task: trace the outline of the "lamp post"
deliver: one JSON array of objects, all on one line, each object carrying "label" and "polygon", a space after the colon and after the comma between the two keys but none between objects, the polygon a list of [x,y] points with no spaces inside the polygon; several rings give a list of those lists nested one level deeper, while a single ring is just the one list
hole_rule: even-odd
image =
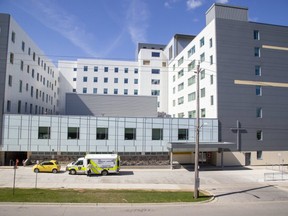
[{"label": "lamp post", "polygon": [[200,69],[200,65],[199,62],[197,66],[196,77],[196,117],[196,131],[195,150],[195,166],[194,170],[195,174],[194,191],[194,199],[197,199],[199,196],[199,187],[200,183],[199,172],[199,141],[200,123],[200,117],[199,113],[200,109],[199,90],[199,77]]}]

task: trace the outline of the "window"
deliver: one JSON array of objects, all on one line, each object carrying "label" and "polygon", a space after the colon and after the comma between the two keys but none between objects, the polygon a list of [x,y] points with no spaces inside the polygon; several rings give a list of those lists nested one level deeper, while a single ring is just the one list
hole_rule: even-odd
[{"label": "window", "polygon": [[257,130],[256,133],[256,137],[258,141],[264,140],[263,139],[263,134],[262,130]]},{"label": "window", "polygon": [[202,53],[200,56],[200,62],[204,62],[205,60],[205,53]]},{"label": "window", "polygon": [[193,101],[196,99],[196,94],[197,93],[193,92],[189,94],[188,95],[188,102]]},{"label": "window", "polygon": [[22,80],[19,80],[19,92],[22,92]]},{"label": "window", "polygon": [[255,75],[257,76],[261,76],[261,66],[257,65],[255,67]]},{"label": "window", "polygon": [[83,78],[83,82],[87,82],[88,78],[86,76],[84,77]]},{"label": "window", "polygon": [[15,43],[16,33],[14,32],[12,32],[11,39],[12,42]]},{"label": "window", "polygon": [[127,84],[128,84],[128,78],[124,78],[124,83]]},{"label": "window", "polygon": [[201,80],[205,78],[205,70],[202,70],[200,73],[200,78]]},{"label": "window", "polygon": [[80,128],[78,127],[68,127],[67,139],[80,139],[80,133],[79,135],[80,131]]},{"label": "window", "polygon": [[124,135],[125,139],[126,140],[136,140],[136,128],[125,128],[125,137]]},{"label": "window", "polygon": [[256,86],[256,95],[258,96],[262,96],[262,86]]},{"label": "window", "polygon": [[210,105],[214,105],[214,96],[212,94],[210,97]]},{"label": "window", "polygon": [[118,78],[114,78],[114,83],[118,83]]},{"label": "window", "polygon": [[94,77],[93,80],[93,82],[98,82],[98,77]]},{"label": "window", "polygon": [[77,79],[78,78],[73,78],[73,81],[76,81]]},{"label": "window", "polygon": [[96,94],[97,94],[97,88],[93,88],[93,93]]},{"label": "window", "polygon": [[143,65],[150,65],[150,61],[148,60],[143,60]]},{"label": "window", "polygon": [[24,53],[25,50],[25,43],[26,42],[22,41],[21,48]]},{"label": "window", "polygon": [[195,46],[194,46],[189,50],[188,51],[188,57],[189,57],[195,53]]},{"label": "window", "polygon": [[212,38],[210,38],[209,43],[210,49],[213,45],[213,41]]},{"label": "window", "polygon": [[33,60],[34,62],[36,58],[36,53],[34,51],[33,54],[33,58],[32,56]]},{"label": "window", "polygon": [[77,68],[73,68],[73,71],[77,71]]},{"label": "window", "polygon": [[201,98],[204,97],[205,97],[205,88],[203,88],[200,90],[200,94]]},{"label": "window", "polygon": [[210,75],[210,84],[212,85],[214,82],[214,76],[212,75]]},{"label": "window", "polygon": [[124,73],[128,73],[128,68],[124,68]]},{"label": "window", "polygon": [[213,55],[211,55],[210,58],[210,65],[214,64],[213,63]]},{"label": "window", "polygon": [[260,40],[260,32],[258,30],[254,30],[254,40]]},{"label": "window", "polygon": [[104,83],[108,83],[108,77],[104,77]]},{"label": "window", "polygon": [[180,66],[184,61],[184,57],[182,56],[178,61],[178,66]]},{"label": "window", "polygon": [[160,69],[152,69],[151,72],[153,74],[160,74]]},{"label": "window", "polygon": [[201,117],[206,117],[206,109],[204,108],[202,109],[201,110]]},{"label": "window", "polygon": [[263,159],[262,156],[262,151],[257,151],[257,160],[262,160]]},{"label": "window", "polygon": [[82,92],[85,94],[87,93],[87,89],[88,88],[84,87]]},{"label": "window", "polygon": [[161,128],[152,128],[152,140],[163,140],[163,129]]},{"label": "window", "polygon": [[128,89],[124,89],[124,95],[128,95]]},{"label": "window", "polygon": [[138,84],[138,79],[134,79],[134,84]]},{"label": "window", "polygon": [[153,57],[160,57],[160,52],[152,52],[151,55]]},{"label": "window", "polygon": [[134,95],[138,95],[138,90],[136,89],[134,89]]},{"label": "window", "polygon": [[51,133],[50,127],[39,127],[38,130],[38,139],[50,139],[51,136],[50,131]]},{"label": "window", "polygon": [[173,77],[173,82],[175,82],[176,78],[174,74]]},{"label": "window", "polygon": [[14,53],[10,53],[10,63],[13,64],[14,62]]},{"label": "window", "polygon": [[114,70],[115,73],[118,73],[119,72],[119,68],[117,67],[115,67]]},{"label": "window", "polygon": [[98,72],[98,66],[94,66],[94,72]]},{"label": "window", "polygon": [[158,96],[160,95],[160,90],[151,90],[151,95]]},{"label": "window", "polygon": [[182,68],[182,70],[178,72],[178,79],[182,77],[183,75],[184,77],[184,70]]},{"label": "window", "polygon": [[195,83],[196,79],[196,76],[194,75],[188,79],[188,86],[189,86]]},{"label": "window", "polygon": [[205,42],[205,41],[204,37],[200,39],[200,47],[204,46]]},{"label": "window", "polygon": [[178,105],[180,105],[184,103],[184,97],[180,97],[179,99],[178,97]]},{"label": "window", "polygon": [[188,131],[189,133],[188,129],[178,129],[178,140],[188,140],[189,138],[189,134]]},{"label": "window", "polygon": [[196,118],[196,110],[192,110],[194,111],[189,111],[188,114],[188,118]]},{"label": "window", "polygon": [[19,100],[18,103],[18,114],[22,113],[21,112],[21,100]]},{"label": "window", "polygon": [[160,84],[160,80],[158,79],[152,79],[151,82],[152,85],[159,85]]},{"label": "window", "polygon": [[262,109],[263,108],[259,107],[257,108],[256,109],[256,117],[258,118],[262,118]]},{"label": "window", "polygon": [[88,66],[84,66],[83,71],[87,72],[88,70]]},{"label": "window", "polygon": [[11,110],[11,101],[9,99],[7,102],[7,109],[6,107],[7,112],[10,112]]},{"label": "window", "polygon": [[256,57],[260,57],[261,53],[260,52],[260,48],[259,47],[255,47],[254,50],[254,56]]},{"label": "window", "polygon": [[134,74],[138,74],[138,68],[135,68],[134,70]]},{"label": "window", "polygon": [[108,89],[106,88],[104,88],[103,91],[104,94],[108,94]]},{"label": "window", "polygon": [[184,82],[183,82],[179,84],[178,87],[178,91],[180,91],[184,89]]},{"label": "window", "polygon": [[108,72],[109,68],[108,67],[104,67],[104,72]]},{"label": "window", "polygon": [[192,62],[188,64],[188,71],[190,71],[194,69],[195,67],[195,60],[192,61]]},{"label": "window", "polygon": [[8,80],[8,84],[11,88],[12,86],[12,77],[13,76],[9,75]]},{"label": "window", "polygon": [[97,132],[96,139],[99,140],[108,140],[108,128],[97,128]]},{"label": "window", "polygon": [[114,94],[117,95],[118,93],[118,89],[114,89]]}]

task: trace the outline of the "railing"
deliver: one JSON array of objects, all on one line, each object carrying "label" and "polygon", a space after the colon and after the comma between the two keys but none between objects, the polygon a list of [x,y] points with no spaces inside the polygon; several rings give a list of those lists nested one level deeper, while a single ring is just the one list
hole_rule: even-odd
[{"label": "railing", "polygon": [[264,181],[284,181],[288,180],[288,173],[282,172],[279,173],[277,172],[273,173],[264,173]]}]

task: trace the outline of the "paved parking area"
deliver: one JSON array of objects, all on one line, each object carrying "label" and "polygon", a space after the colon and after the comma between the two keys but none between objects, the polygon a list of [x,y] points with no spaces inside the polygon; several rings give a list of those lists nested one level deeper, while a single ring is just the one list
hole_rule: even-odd
[{"label": "paved parking area", "polygon": [[[39,173],[37,174],[32,171],[32,167],[17,167],[15,178],[15,186],[18,188],[78,188],[116,189],[140,189],[163,190],[183,190],[192,191],[194,188],[194,172],[184,169],[177,169],[173,170],[167,169],[122,169],[118,175],[98,176],[87,177],[86,175],[70,175],[62,168],[61,172],[56,174],[48,173]],[[272,171],[264,169],[266,167],[250,167],[246,169],[236,169],[212,170],[200,171],[200,189],[204,190],[215,195],[215,202],[238,202],[242,200],[249,201],[264,201],[279,200],[288,201],[288,181],[278,182],[264,182],[264,173]],[[8,167],[0,167],[0,187],[13,187],[14,174],[15,170]]]}]

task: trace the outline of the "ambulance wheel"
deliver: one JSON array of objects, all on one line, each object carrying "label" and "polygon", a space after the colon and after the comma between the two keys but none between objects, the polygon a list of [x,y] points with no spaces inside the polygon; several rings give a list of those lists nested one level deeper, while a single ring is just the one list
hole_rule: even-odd
[{"label": "ambulance wheel", "polygon": [[39,173],[39,169],[37,168],[35,168],[34,171],[35,173]]},{"label": "ambulance wheel", "polygon": [[69,174],[74,175],[76,174],[76,170],[73,169],[69,171]]},{"label": "ambulance wheel", "polygon": [[53,174],[54,172],[54,174],[58,172],[57,169],[53,169],[52,172]]},{"label": "ambulance wheel", "polygon": [[108,171],[107,170],[103,170],[101,174],[102,176],[106,176],[108,173]]}]

